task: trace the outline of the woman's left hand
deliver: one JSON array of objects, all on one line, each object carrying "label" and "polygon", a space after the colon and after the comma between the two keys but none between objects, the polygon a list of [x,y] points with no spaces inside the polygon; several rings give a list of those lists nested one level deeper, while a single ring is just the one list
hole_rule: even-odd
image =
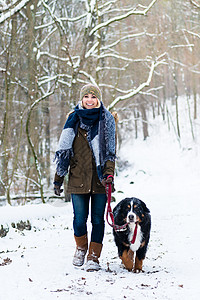
[{"label": "woman's left hand", "polygon": [[105,188],[107,183],[108,184],[111,183],[111,185],[114,179],[112,175],[105,175],[101,183],[102,183],[102,184]]}]

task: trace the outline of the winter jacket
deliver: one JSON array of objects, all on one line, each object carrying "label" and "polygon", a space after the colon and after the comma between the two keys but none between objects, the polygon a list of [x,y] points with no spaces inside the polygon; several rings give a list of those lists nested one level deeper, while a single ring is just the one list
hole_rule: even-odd
[{"label": "winter jacket", "polygon": [[[101,183],[98,177],[96,167],[95,161],[92,154],[87,138],[87,133],[84,129],[78,128],[78,132],[74,140],[73,147],[74,156],[71,158],[68,176],[67,193],[81,194],[90,193],[90,192],[95,193],[105,193],[105,187]],[[111,161],[107,161],[104,168],[103,172],[103,176],[108,175],[114,176],[115,163]],[[57,172],[55,175],[54,182],[62,183],[64,178],[57,175]]]}]

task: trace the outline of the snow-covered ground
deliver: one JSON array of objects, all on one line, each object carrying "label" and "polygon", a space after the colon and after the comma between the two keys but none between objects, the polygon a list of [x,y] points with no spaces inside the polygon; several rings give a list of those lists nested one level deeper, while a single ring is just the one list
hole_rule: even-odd
[{"label": "snow-covered ground", "polygon": [[[73,218],[71,203],[65,203],[60,200],[53,203],[15,207],[0,207],[0,224],[10,228],[7,236],[0,239],[0,300],[15,300],[88,299],[108,299],[116,300],[127,299],[182,299],[198,300],[200,293],[199,275],[200,261],[199,255],[200,243],[199,234],[200,220],[199,216],[200,206],[200,147],[188,138],[183,139],[184,149],[180,147],[173,133],[167,131],[167,126],[158,126],[152,121],[151,137],[146,141],[130,139],[122,148],[118,154],[120,161],[129,161],[129,167],[119,173],[115,181],[116,191],[114,195],[117,202],[127,196],[141,198],[147,205],[151,211],[152,219],[152,227],[150,244],[144,264],[144,273],[136,274],[123,269],[120,260],[117,256],[117,251],[110,226],[106,222],[106,227],[103,250],[100,260],[101,270],[95,273],[86,273],[84,267],[76,268],[72,265],[72,259],[75,247],[73,236],[72,222]],[[11,222],[21,221],[30,221],[33,229],[21,231],[11,227]],[[117,204],[112,202],[113,207]],[[90,232],[90,221],[88,223]]]}]

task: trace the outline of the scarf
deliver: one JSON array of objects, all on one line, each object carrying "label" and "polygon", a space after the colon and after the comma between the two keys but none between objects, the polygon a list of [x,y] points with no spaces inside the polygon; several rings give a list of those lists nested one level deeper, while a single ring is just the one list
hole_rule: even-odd
[{"label": "scarf", "polygon": [[97,173],[101,182],[103,179],[103,171],[105,164],[107,160],[114,161],[115,159],[115,123],[114,118],[110,112],[106,109],[102,103],[99,108],[88,109],[84,109],[79,103],[75,108],[74,112],[70,114],[65,124],[59,140],[58,148],[55,155],[55,159],[57,164],[57,174],[62,177],[68,173],[70,158],[74,156],[73,149],[73,142],[76,135],[79,127],[87,131],[87,139],[94,158],[96,163]]}]

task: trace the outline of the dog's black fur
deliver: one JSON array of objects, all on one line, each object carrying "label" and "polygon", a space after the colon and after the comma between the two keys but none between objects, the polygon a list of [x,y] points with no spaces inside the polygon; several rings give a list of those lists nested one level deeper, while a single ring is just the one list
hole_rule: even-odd
[{"label": "dog's black fur", "polygon": [[[128,223],[125,229],[117,231],[113,229],[114,238],[116,245],[118,248],[118,254],[127,269],[130,270],[134,269],[135,272],[139,272],[142,271],[142,264],[146,254],[150,236],[151,224],[151,220],[150,211],[147,207],[145,203],[139,199],[135,198],[125,198],[117,204],[113,211],[114,221],[115,225],[122,225]],[[133,227],[135,227],[135,223],[137,220],[138,226],[138,240],[135,245],[131,245],[131,238],[133,235]],[[133,252],[136,252],[135,265],[133,263]],[[131,251],[132,249],[132,259],[129,254]]]}]

